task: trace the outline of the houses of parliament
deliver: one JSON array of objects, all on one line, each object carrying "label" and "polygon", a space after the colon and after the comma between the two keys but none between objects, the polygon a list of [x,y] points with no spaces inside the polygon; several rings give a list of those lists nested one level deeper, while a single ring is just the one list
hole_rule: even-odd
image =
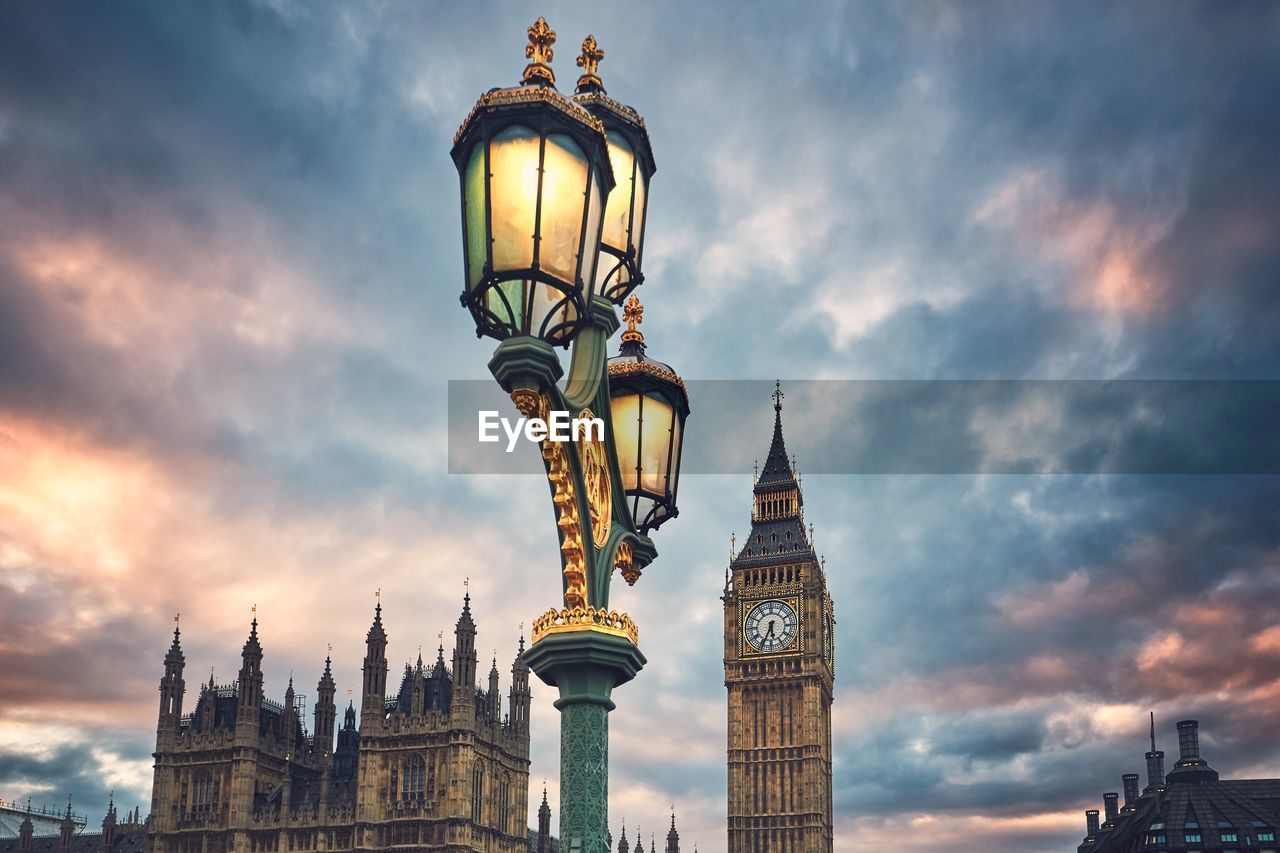
[{"label": "houses of parliament", "polygon": [[[406,663],[395,694],[388,694],[388,638],[379,601],[365,639],[359,707],[351,700],[340,716],[329,657],[318,680],[310,721],[291,677],[281,703],[264,695],[262,643],[255,617],[243,646],[238,677],[230,683],[205,682],[189,690],[180,630],[175,628],[160,680],[150,815],[118,819],[111,803],[100,833],[85,834],[68,809],[60,824],[28,810],[16,836],[0,836],[0,851],[201,853],[284,853],[288,851],[441,851],[445,853],[556,853],[545,790],[536,832],[528,829],[531,680],[522,638],[514,656],[504,697],[496,657],[484,685],[477,683],[476,627],[468,595],[456,623],[450,662],[441,644],[434,663]],[[773,435],[766,462],[754,485],[751,534],[731,562],[723,589],[725,682],[728,689],[728,850],[732,853],[821,853],[832,850],[831,747],[830,713],[834,673],[834,611],[821,566],[805,529],[801,486],[783,441],[781,389],[775,393]],[[624,827],[609,847],[619,853],[659,853],[657,838],[630,840]],[[673,814],[662,853],[681,853]],[[10,809],[14,825],[24,816]]]}]

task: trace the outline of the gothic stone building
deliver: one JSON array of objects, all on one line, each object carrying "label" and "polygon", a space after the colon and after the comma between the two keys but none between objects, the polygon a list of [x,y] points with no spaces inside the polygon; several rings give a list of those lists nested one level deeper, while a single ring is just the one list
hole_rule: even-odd
[{"label": "gothic stone building", "polygon": [[1120,792],[1103,793],[1104,819],[1100,822],[1098,809],[1086,810],[1086,836],[1078,848],[1079,853],[1210,853],[1278,853],[1277,834],[1280,829],[1280,779],[1223,780],[1200,754],[1198,721],[1186,720],[1177,723],[1180,758],[1166,776],[1163,751],[1157,750],[1153,715],[1151,730],[1151,751],[1146,753],[1147,785],[1139,794],[1139,774],[1131,773],[1121,776],[1125,804],[1120,805]]},{"label": "gothic stone building", "polygon": [[306,731],[291,679],[282,704],[265,698],[256,618],[244,646],[238,680],[222,686],[211,680],[201,686],[192,711],[184,714],[184,657],[176,629],[161,682],[152,807],[148,825],[148,849],[157,853],[213,853],[217,851],[360,851],[413,850],[524,853],[528,849],[527,806],[529,756],[529,671],[517,652],[505,715],[495,658],[486,690],[476,686],[475,628],[468,595],[456,626],[451,669],[445,665],[443,645],[432,667],[406,665],[397,694],[387,696],[387,640],[379,602],[366,642],[360,712],[350,703],[337,733],[334,681],[328,658],[317,688],[312,734]]},{"label": "gothic stone building", "polygon": [[781,424],[781,389],[775,393],[775,421],[772,441],[764,467],[755,481],[751,533],[730,564],[724,587],[724,663],[728,702],[728,853],[822,853],[833,848],[831,711],[834,676],[834,609],[821,564],[805,531],[801,485],[786,451]]}]

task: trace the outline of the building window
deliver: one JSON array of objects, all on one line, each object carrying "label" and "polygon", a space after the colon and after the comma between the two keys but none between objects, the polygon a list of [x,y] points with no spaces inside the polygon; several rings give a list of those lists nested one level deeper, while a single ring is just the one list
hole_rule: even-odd
[{"label": "building window", "polygon": [[473,768],[472,785],[471,818],[474,823],[479,824],[481,821],[481,810],[483,793],[484,775],[484,769],[482,764],[478,760]]},{"label": "building window", "polygon": [[500,831],[505,834],[509,829],[509,806],[510,784],[510,774],[504,772],[500,783],[497,801],[498,811],[497,825]]},{"label": "building window", "polygon": [[425,764],[422,756],[411,756],[403,763],[401,800],[407,802],[416,802],[423,800],[425,787]]}]

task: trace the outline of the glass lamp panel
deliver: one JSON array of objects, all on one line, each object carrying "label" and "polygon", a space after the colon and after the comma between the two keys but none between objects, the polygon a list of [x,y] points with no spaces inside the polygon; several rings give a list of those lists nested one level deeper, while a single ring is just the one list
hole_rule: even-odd
[{"label": "glass lamp panel", "polygon": [[519,280],[508,280],[484,291],[485,307],[497,317],[500,324],[510,327],[519,328],[523,314],[524,296],[524,283]]},{"label": "glass lamp panel", "polygon": [[676,414],[672,421],[672,432],[669,477],[667,486],[667,497],[672,500],[676,494],[680,472],[680,459],[682,448],[682,425],[680,417]]},{"label": "glass lamp panel", "polygon": [[598,170],[592,169],[592,182],[588,197],[588,204],[586,228],[586,248],[582,273],[582,282],[591,283],[595,278],[597,265],[600,257],[598,236],[601,226],[601,211],[603,206],[601,196],[601,178]]},{"label": "glass lamp panel", "polygon": [[647,187],[645,177],[637,170],[635,178],[635,192],[634,215],[631,238],[637,257],[637,263],[642,252],[643,234],[645,218],[645,207],[647,200]]},{"label": "glass lamp panel", "polygon": [[615,185],[609,196],[606,204],[602,242],[625,254],[628,247],[628,234],[635,169],[635,157],[631,147],[623,136],[615,131],[607,133],[608,151],[615,179]]},{"label": "glass lamp panel", "polygon": [[658,495],[666,495],[667,471],[674,413],[673,407],[665,400],[651,394],[644,397],[644,420],[641,426],[640,449],[641,459],[640,488],[647,492]]},{"label": "glass lamp panel", "polygon": [[516,125],[502,130],[490,141],[490,195],[494,264],[495,270],[523,269],[532,267],[536,208],[538,193],[539,136],[527,127]]},{"label": "glass lamp panel", "polygon": [[[526,282],[531,303],[530,324],[529,332],[541,337],[546,332],[550,332],[563,323],[577,323],[578,313],[572,300],[566,298],[566,294],[561,290],[539,281]],[[558,338],[564,335],[567,330],[561,329],[552,336]]]},{"label": "glass lamp panel", "polygon": [[541,244],[539,258],[540,268],[565,281],[572,283],[576,281],[578,253],[583,223],[584,204],[587,196],[587,160],[582,150],[567,134],[553,134],[548,136],[545,150],[540,231]]},{"label": "glass lamp panel", "polygon": [[640,426],[640,395],[633,393],[627,393],[611,398],[611,412],[615,442],[624,492],[634,491],[637,486],[637,451]]},{"label": "glass lamp panel", "polygon": [[468,264],[467,277],[468,287],[474,287],[482,275],[487,253],[488,236],[486,226],[484,168],[484,145],[477,145],[473,150],[465,170],[464,191],[466,211],[466,240]]}]

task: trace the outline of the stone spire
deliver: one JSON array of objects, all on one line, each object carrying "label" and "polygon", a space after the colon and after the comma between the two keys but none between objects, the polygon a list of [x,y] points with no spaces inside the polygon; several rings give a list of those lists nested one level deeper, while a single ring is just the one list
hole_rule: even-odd
[{"label": "stone spire", "polygon": [[457,705],[462,694],[466,694],[466,701],[470,702],[475,685],[477,657],[475,647],[476,630],[470,608],[469,590],[464,596],[464,605],[455,628],[455,644],[453,658],[453,686],[454,704]]},{"label": "stone spire", "polygon": [[319,754],[324,755],[332,752],[336,718],[336,705],[335,701],[336,687],[331,670],[331,656],[327,654],[323,673],[317,684],[317,698],[314,710],[314,750]]},{"label": "stone spire", "polygon": [[72,799],[69,793],[68,798],[67,805],[64,817],[60,825],[60,834],[61,850],[67,851],[71,849],[72,842],[75,830],[75,824],[72,811]]},{"label": "stone spire", "polygon": [[551,853],[551,832],[550,828],[551,812],[548,801],[546,787],[544,782],[542,803],[539,808],[538,815],[537,853]]},{"label": "stone spire", "polygon": [[679,836],[675,824],[675,815],[673,810],[671,818],[671,823],[669,831],[667,835],[665,853],[679,853]]},{"label": "stone spire", "polygon": [[496,652],[494,653],[488,679],[488,691],[486,695],[486,708],[491,721],[500,722],[501,711],[500,678],[496,662]]},{"label": "stone spire", "polygon": [[512,684],[509,696],[509,722],[517,731],[527,735],[528,731],[531,696],[529,677],[530,669],[524,658],[525,641],[522,630],[516,655],[512,667]]},{"label": "stone spire", "polygon": [[109,801],[107,810],[103,820],[101,838],[98,849],[102,853],[109,853],[113,848],[116,836],[117,822],[117,815],[114,803],[113,790],[109,795]]},{"label": "stone spire", "polygon": [[790,458],[787,453],[781,419],[782,401],[785,397],[778,380],[775,384],[774,401],[775,421],[772,439],[768,455],[757,482],[757,487],[763,485],[771,489],[795,487],[797,482]]},{"label": "stone spire", "polygon": [[255,615],[251,622],[251,630],[242,650],[242,666],[239,673],[237,725],[243,719],[248,720],[246,713],[252,716],[255,730],[262,700],[263,678],[261,665],[263,654],[257,632],[258,623]]},{"label": "stone spire", "polygon": [[31,819],[31,801],[29,796],[27,806],[26,813],[19,829],[19,850],[29,850],[31,845],[31,840],[34,828]]},{"label": "stone spire", "polygon": [[164,675],[160,684],[160,704],[157,727],[158,746],[168,747],[176,735],[181,723],[183,699],[185,691],[183,676],[185,661],[180,642],[180,629],[177,623],[179,617],[175,615],[175,625],[172,643],[164,659]]},{"label": "stone spire", "polygon": [[375,608],[375,617],[366,637],[366,655],[362,666],[363,678],[361,716],[361,728],[381,722],[383,717],[388,666],[386,655],[387,639],[381,617],[380,590]]}]

